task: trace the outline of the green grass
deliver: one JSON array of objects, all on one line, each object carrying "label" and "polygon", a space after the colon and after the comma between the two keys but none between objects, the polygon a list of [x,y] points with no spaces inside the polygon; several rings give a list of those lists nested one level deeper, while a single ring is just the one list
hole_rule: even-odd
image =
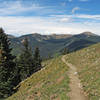
[{"label": "green grass", "polygon": [[42,70],[34,74],[30,77],[24,81],[20,83],[20,86],[17,92],[7,99],[8,100],[69,100],[68,93],[70,91],[69,86],[69,79],[67,75],[68,67],[62,62],[61,57],[56,58],[48,61],[43,62],[45,63],[43,64],[47,66]]},{"label": "green grass", "polygon": [[77,52],[72,53],[67,55],[66,58],[66,60],[76,66],[78,70],[79,76],[80,79],[83,85],[83,88],[86,94],[89,96],[90,100],[100,100],[100,44],[95,44],[97,45],[94,45],[84,49]]}]

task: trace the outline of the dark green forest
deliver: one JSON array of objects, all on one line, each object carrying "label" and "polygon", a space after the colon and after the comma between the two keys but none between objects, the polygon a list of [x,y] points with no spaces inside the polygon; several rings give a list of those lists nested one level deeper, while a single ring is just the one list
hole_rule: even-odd
[{"label": "dark green forest", "polygon": [[41,61],[42,63],[42,60],[40,56],[40,52],[38,47],[36,47],[35,51],[34,49],[34,53],[32,50],[30,46],[29,47],[29,42],[27,38],[24,39],[22,43],[23,45],[22,51],[18,57],[12,55],[12,53],[11,53],[13,48],[10,48],[11,42],[9,40],[7,35],[1,27],[0,29],[0,98],[6,98],[13,94],[13,93],[17,91],[13,88],[19,84],[19,82],[20,82],[24,80],[28,77],[42,68]]}]

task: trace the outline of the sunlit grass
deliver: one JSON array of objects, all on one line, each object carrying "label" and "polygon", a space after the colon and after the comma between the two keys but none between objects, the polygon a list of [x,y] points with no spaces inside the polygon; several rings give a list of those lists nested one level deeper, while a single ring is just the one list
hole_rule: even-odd
[{"label": "sunlit grass", "polygon": [[69,90],[69,79],[67,75],[68,69],[68,67],[62,62],[61,57],[59,57],[45,62],[43,63],[45,66],[42,70],[34,74],[30,77],[21,83],[20,82],[20,87],[18,91],[6,100],[56,100],[54,99],[61,100],[69,100],[69,98],[67,94],[68,94]]},{"label": "sunlit grass", "polygon": [[83,85],[83,89],[85,90],[86,95],[88,95],[90,99],[91,100],[100,100],[100,44],[95,44],[97,45],[94,45],[79,51],[68,55],[66,56],[66,60],[76,66],[78,70],[79,76],[80,79]]}]

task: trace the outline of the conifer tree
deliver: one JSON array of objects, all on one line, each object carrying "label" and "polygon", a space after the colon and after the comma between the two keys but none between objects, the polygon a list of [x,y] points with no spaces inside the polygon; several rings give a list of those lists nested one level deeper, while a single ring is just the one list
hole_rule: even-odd
[{"label": "conifer tree", "polygon": [[32,51],[29,45],[28,39],[26,38],[25,38],[22,43],[24,48],[23,49],[21,54],[19,58],[19,62],[18,63],[20,64],[18,64],[20,72],[20,79],[23,80],[30,76],[34,71],[34,64],[33,60]]},{"label": "conifer tree", "polygon": [[62,52],[63,55],[70,53],[69,52],[68,48],[64,48]]},{"label": "conifer tree", "polygon": [[41,69],[42,67],[41,63],[42,61],[40,57],[40,52],[38,46],[35,50],[34,55],[34,62],[35,68],[35,72]]},{"label": "conifer tree", "polygon": [[8,46],[10,46],[10,43],[8,39],[6,34],[5,34],[3,29],[1,27],[0,29],[0,98],[2,98],[10,96],[12,94],[14,85],[15,85],[14,80],[14,78],[15,72],[14,72],[16,64],[15,64],[13,60],[14,60],[14,58],[16,57],[12,56],[11,51],[12,49]]}]

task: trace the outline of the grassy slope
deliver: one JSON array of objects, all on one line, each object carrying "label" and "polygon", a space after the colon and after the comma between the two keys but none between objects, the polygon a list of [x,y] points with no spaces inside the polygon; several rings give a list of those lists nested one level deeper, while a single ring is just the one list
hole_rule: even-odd
[{"label": "grassy slope", "polygon": [[66,65],[61,61],[61,57],[60,57],[53,59],[49,61],[43,63],[47,66],[44,69],[34,74],[26,80],[20,84],[20,87],[18,91],[6,100],[53,100],[57,99],[62,100],[69,100],[69,97],[68,99],[67,93],[69,92],[69,88],[68,83],[69,85],[69,79],[67,75],[68,67],[66,67]]},{"label": "grassy slope", "polygon": [[79,75],[82,83],[83,84],[83,88],[88,96],[89,96],[90,100],[99,100],[100,98],[100,44],[95,44],[97,45],[94,45],[79,51],[68,55],[66,56],[66,60],[68,61],[74,65],[78,68]]}]

